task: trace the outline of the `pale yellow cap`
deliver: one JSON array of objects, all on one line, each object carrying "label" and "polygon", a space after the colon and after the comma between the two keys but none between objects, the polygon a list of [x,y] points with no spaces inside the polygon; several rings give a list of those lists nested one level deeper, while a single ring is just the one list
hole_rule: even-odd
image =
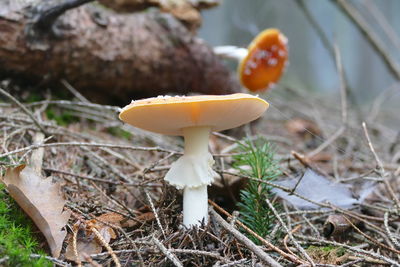
[{"label": "pale yellow cap", "polygon": [[119,116],[121,120],[136,127],[152,132],[169,135],[182,135],[182,129],[187,127],[206,126],[210,126],[212,131],[219,131],[234,128],[259,118],[265,111],[269,105],[266,101],[258,97],[248,94],[239,93],[228,95],[211,95],[189,96],[162,96],[134,101],[130,104],[123,108]]}]

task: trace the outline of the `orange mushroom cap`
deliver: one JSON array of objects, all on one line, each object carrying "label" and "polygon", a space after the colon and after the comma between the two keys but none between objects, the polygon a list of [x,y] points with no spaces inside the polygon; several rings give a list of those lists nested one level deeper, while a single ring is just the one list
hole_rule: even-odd
[{"label": "orange mushroom cap", "polygon": [[269,105],[266,101],[258,97],[252,95],[240,93],[226,95],[211,95],[189,96],[177,96],[173,97],[167,96],[162,96],[134,101],[122,109],[119,116],[121,120],[136,127],[149,131],[169,135],[183,135],[182,128],[194,127],[209,126],[212,131],[220,131],[237,127],[254,120],[261,116],[265,111]]},{"label": "orange mushroom cap", "polygon": [[254,92],[255,91],[267,90],[279,80],[284,71],[288,57],[287,38],[277,29],[267,29],[260,33],[251,43],[248,48],[248,55],[240,62],[238,72],[239,78],[243,86]]}]

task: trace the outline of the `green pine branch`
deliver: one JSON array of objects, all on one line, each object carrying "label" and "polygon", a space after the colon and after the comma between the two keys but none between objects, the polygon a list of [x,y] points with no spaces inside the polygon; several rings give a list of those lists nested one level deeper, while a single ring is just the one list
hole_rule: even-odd
[{"label": "green pine branch", "polygon": [[[269,235],[274,225],[275,217],[271,210],[268,207],[265,201],[266,197],[270,199],[273,195],[271,192],[271,187],[263,183],[253,180],[249,180],[245,189],[240,192],[240,202],[237,204],[239,209],[240,214],[239,219],[246,225],[262,237],[265,237]],[[241,153],[235,157],[233,167],[238,170],[241,174],[267,181],[272,181],[281,174],[281,172],[277,163],[274,159],[274,148],[264,139],[259,139],[253,142],[247,140],[239,144]],[[260,244],[259,240],[251,236],[249,236],[256,244]]]}]

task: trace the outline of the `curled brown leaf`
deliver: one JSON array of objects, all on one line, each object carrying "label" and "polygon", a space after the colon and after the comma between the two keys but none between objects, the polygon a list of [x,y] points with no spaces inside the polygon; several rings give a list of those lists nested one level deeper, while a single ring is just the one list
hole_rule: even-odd
[{"label": "curled brown leaf", "polygon": [[50,179],[44,179],[31,168],[25,165],[21,165],[14,168],[8,168],[2,180],[10,195],[33,221],[45,237],[52,253],[53,257],[59,257],[66,234],[62,229],[67,223],[71,214],[69,211],[63,211],[65,201],[60,192],[60,185],[57,183],[52,183]]}]

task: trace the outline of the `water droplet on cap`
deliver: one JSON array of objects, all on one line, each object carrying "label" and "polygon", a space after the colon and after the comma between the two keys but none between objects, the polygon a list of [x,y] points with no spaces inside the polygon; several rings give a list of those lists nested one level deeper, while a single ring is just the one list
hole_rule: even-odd
[{"label": "water droplet on cap", "polygon": [[276,66],[278,62],[279,61],[275,58],[270,58],[269,60],[268,58],[267,64],[271,66]]}]

